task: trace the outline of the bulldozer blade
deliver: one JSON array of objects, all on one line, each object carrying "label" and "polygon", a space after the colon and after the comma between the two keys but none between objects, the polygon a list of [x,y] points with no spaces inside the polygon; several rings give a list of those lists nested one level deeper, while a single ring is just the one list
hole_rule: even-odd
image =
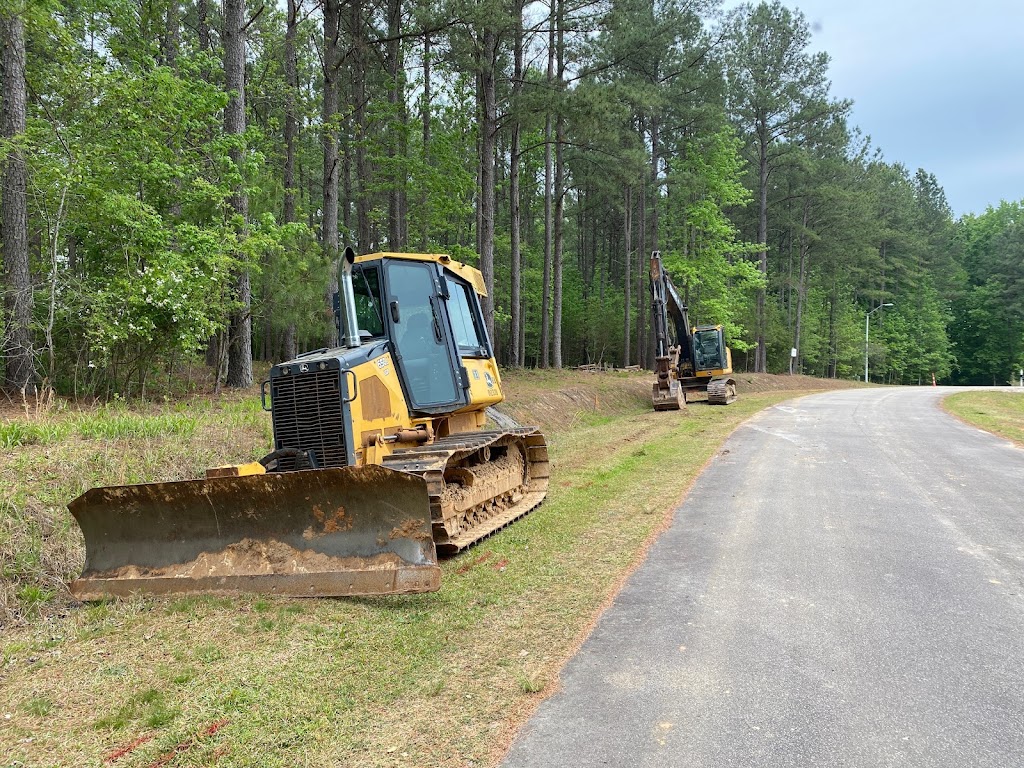
[{"label": "bulldozer blade", "polygon": [[276,473],[91,489],[68,505],[86,539],[86,561],[82,576],[71,584],[72,594],[85,601],[140,593],[157,594],[224,592],[249,592],[297,596],[371,595],[435,591],[440,586],[440,573],[432,535],[427,482],[415,475],[375,466]]}]

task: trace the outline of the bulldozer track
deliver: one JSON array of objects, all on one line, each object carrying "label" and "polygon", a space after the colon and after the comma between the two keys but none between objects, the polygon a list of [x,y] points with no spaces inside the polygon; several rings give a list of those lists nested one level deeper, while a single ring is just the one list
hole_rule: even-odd
[{"label": "bulldozer track", "polygon": [[545,497],[549,478],[549,464],[546,440],[536,427],[518,427],[506,430],[461,433],[439,439],[429,445],[396,451],[384,459],[382,466],[421,476],[427,483],[435,544],[439,554],[451,555],[495,533],[539,506]]}]

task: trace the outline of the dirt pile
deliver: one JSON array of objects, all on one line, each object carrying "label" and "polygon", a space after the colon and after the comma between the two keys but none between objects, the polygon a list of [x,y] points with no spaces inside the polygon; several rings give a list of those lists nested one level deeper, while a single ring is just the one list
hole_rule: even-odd
[{"label": "dirt pile", "polygon": [[[582,420],[619,416],[631,413],[645,413],[651,410],[651,391],[655,375],[650,371],[629,372],[620,370],[599,372],[571,370],[516,370],[502,373],[502,383],[507,398],[498,408],[523,424],[536,425],[546,431],[558,431],[569,428]],[[849,380],[823,379],[801,375],[740,373],[735,375],[738,395],[774,392],[803,392],[838,389],[857,385]]]},{"label": "dirt pile", "polygon": [[771,374],[761,373],[738,373],[733,375],[737,382],[737,390],[739,394],[750,393],[785,391],[819,391],[841,389],[858,386],[859,382],[843,379],[825,379],[802,375]]}]

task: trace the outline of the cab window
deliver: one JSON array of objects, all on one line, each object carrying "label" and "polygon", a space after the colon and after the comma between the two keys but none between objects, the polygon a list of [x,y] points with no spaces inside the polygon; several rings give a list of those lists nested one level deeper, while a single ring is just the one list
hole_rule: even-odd
[{"label": "cab window", "polygon": [[482,329],[479,316],[474,310],[476,302],[472,287],[467,284],[449,277],[448,280],[450,296],[448,306],[454,333],[460,356],[467,357],[489,357],[486,341],[486,336]]},{"label": "cab window", "polygon": [[716,329],[695,332],[694,341],[696,364],[699,369],[708,370],[724,368],[723,354],[720,332]]},{"label": "cab window", "polygon": [[384,336],[383,317],[380,286],[379,272],[376,267],[356,267],[353,271],[353,284],[355,296],[355,309],[360,331],[368,333],[374,337]]}]

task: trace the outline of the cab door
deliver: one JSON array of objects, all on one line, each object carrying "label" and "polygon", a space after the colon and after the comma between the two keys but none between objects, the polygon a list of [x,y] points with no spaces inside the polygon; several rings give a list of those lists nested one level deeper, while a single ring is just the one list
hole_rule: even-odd
[{"label": "cab door", "polygon": [[448,412],[468,403],[460,372],[461,368],[444,304],[445,300],[439,269],[436,264],[399,259],[385,261],[386,303],[385,313],[393,350],[412,410],[430,413]]}]

